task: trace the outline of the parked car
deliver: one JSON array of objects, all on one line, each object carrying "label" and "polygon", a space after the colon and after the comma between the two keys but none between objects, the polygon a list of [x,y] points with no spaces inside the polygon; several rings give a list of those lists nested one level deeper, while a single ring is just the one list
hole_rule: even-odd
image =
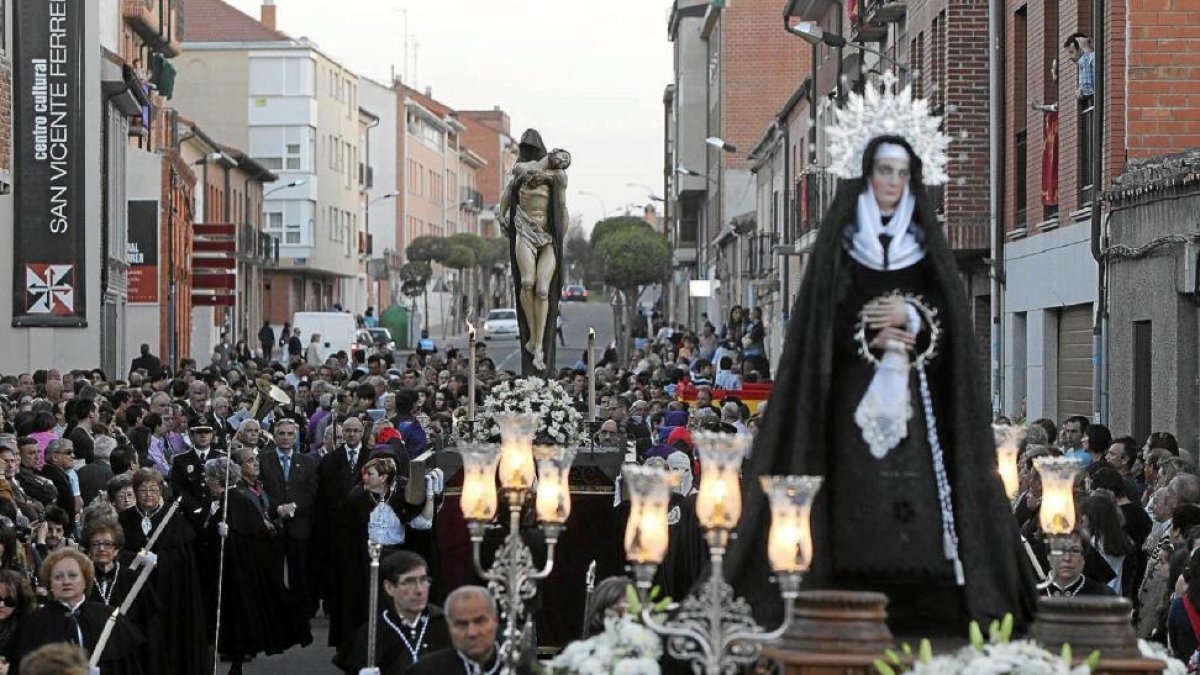
[{"label": "parked car", "polygon": [[495,337],[519,337],[519,329],[516,310],[511,308],[489,310],[483,324],[483,335],[485,340],[489,340]]},{"label": "parked car", "polygon": [[356,347],[356,351],[360,350],[369,353],[374,352],[376,348],[382,346],[388,351],[393,351],[395,347],[389,329],[381,327],[360,329],[357,332]]},{"label": "parked car", "polygon": [[588,292],[585,286],[580,284],[565,285],[562,292],[562,301],[570,301],[587,302]]}]

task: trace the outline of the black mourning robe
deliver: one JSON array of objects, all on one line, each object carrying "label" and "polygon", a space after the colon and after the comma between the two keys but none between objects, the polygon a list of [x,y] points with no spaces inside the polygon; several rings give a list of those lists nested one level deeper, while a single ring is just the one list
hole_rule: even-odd
[{"label": "black mourning robe", "polygon": [[[812,511],[814,561],[804,581],[808,587],[883,590],[891,595],[890,615],[947,619],[956,633],[965,629],[968,616],[984,624],[1012,612],[1018,628],[1029,624],[1035,609],[1035,578],[1022,550],[998,476],[986,389],[977,364],[977,344],[957,265],[915,172],[911,188],[917,203],[912,227],[926,254],[916,269],[873,273],[859,266],[846,251],[847,228],[855,228],[855,209],[864,180],[844,181],[819,234],[788,327],[780,369],[762,425],[743,475],[744,511],[726,561],[726,577],[746,596],[764,625],[776,625],[783,612],[777,588],[772,583],[765,552],[770,513],[758,477],[775,474],[821,475],[827,477]],[[866,300],[897,287],[921,292],[938,308],[943,333],[938,355],[927,370],[950,487],[966,586],[954,587],[949,565],[942,566],[940,510],[936,510],[936,492],[920,395],[914,397],[910,437],[888,455],[891,461],[876,465],[860,440],[850,443],[859,428],[844,415],[852,415],[869,381],[846,324]],[[887,551],[867,533],[881,534],[888,545],[902,545],[899,551]],[[962,604],[962,619],[943,611]],[[869,469],[872,475],[858,476],[855,472]],[[844,494],[859,485],[864,492]]]},{"label": "black mourning robe", "polygon": [[[21,659],[43,645],[59,642],[77,642],[77,635],[68,618],[66,607],[59,602],[52,602],[24,617],[18,630],[13,659],[10,663],[10,675],[17,675]],[[151,672],[144,668],[141,657],[146,639],[133,623],[124,619],[118,619],[107,642],[99,663],[101,675],[138,675]],[[77,620],[83,635],[83,649],[90,655],[113,611],[102,603],[86,601],[78,609]]]},{"label": "black mourning robe", "polygon": [[[376,628],[376,653],[375,663],[383,675],[404,675],[415,662],[409,649],[410,644],[417,652],[417,659],[452,645],[445,616],[436,606],[430,605],[425,612],[428,622],[422,634],[420,626],[410,626],[399,619],[393,610],[382,610]],[[356,632],[352,640],[335,656],[333,663],[348,675],[356,675],[367,663],[367,625],[363,624]],[[396,628],[405,633],[403,639],[396,633]]]},{"label": "black mourning robe", "polygon": [[[326,608],[330,618],[329,646],[343,648],[354,636],[355,629],[367,622],[369,610],[370,558],[367,544],[369,517],[377,503],[371,494],[360,485],[354,488],[338,513],[334,547],[331,563],[336,575],[327,591]],[[397,548],[412,550],[412,529],[407,525],[424,507],[406,504],[403,487],[397,487],[388,502],[406,528],[405,542]],[[381,560],[390,550],[386,546],[381,554]]]},{"label": "black mourning robe", "polygon": [[[197,534],[182,505],[156,542],[152,552],[158,556],[157,565],[148,583],[154,588],[165,609],[161,616],[165,654],[169,673],[176,675],[200,675],[204,672],[207,642],[199,573],[195,553]],[[125,535],[125,551],[135,555],[144,547],[150,537],[141,530],[142,515],[136,506],[121,513],[118,518]],[[165,505],[151,519],[152,524],[151,535],[165,517],[170,507]]]},{"label": "black mourning robe", "polygon": [[[313,641],[307,616],[294,595],[284,587],[283,577],[276,574],[272,546],[266,522],[252,495],[244,488],[232,488],[228,494],[228,535],[225,541],[224,579],[220,586],[221,622],[218,649],[221,654],[251,656],[261,653],[279,654],[296,645],[306,646]],[[215,633],[217,587],[220,573],[220,537],[218,531],[224,512],[223,498],[210,498],[210,506],[202,534],[205,565],[202,574],[205,587],[212,590],[205,593],[208,624],[206,634],[210,639]]]},{"label": "black mourning robe", "polygon": [[[167,669],[162,622],[163,605],[149,579],[142,587],[125,616],[126,620],[136,626],[146,638],[143,661],[147,673],[163,672]],[[104,604],[113,609],[120,608],[132,590],[140,571],[131,569],[126,562],[118,562],[106,573],[96,568],[96,576],[88,597],[89,601]]]}]

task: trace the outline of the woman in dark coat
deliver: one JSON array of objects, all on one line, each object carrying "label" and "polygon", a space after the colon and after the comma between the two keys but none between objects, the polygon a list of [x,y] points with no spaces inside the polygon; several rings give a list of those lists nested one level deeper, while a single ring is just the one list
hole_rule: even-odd
[{"label": "woman in dark coat", "polygon": [[[221,596],[220,627],[216,649],[232,661],[231,674],[241,673],[244,658],[261,653],[279,654],[296,645],[307,646],[312,640],[306,615],[283,584],[282,577],[273,574],[268,538],[268,527],[263,514],[245,488],[239,486],[242,476],[239,468],[223,457],[208,460],[204,466],[205,482],[211,499],[201,534],[204,550],[216,554],[205,558],[204,580],[211,592],[207,592],[209,625],[208,636],[216,633],[216,597]],[[224,567],[220,565],[221,537],[224,537]],[[227,483],[229,488],[226,502],[225,495]]]},{"label": "woman in dark coat", "polygon": [[[17,675],[21,658],[44,645],[57,642],[68,642],[78,645],[89,653],[98,648],[101,635],[112,613],[107,605],[87,600],[87,592],[93,581],[93,566],[86,556],[73,549],[58,549],[47,556],[41,567],[42,583],[50,589],[53,600],[48,604],[30,613],[23,621],[19,629],[9,675]],[[98,663],[101,675],[140,675],[145,672],[141,658],[146,639],[131,621],[118,618],[105,645]]]},{"label": "woman in dark coat", "polygon": [[18,629],[24,620],[35,608],[35,595],[24,573],[8,569],[0,571],[0,655],[12,661]]},{"label": "woman in dark coat", "polygon": [[[156,567],[149,580],[165,608],[161,616],[168,671],[174,675],[199,675],[205,671],[206,650],[205,645],[203,602],[195,551],[197,532],[192,520],[196,514],[188,514],[181,506],[167,524],[149,553],[157,557]],[[163,501],[164,479],[155,469],[141,468],[134,475],[135,506],[122,512],[118,518],[125,537],[124,552],[130,556],[138,557],[172,508]]]},{"label": "woman in dark coat", "polygon": [[369,567],[368,539],[383,544],[382,557],[395,550],[411,550],[428,558],[428,551],[414,549],[414,531],[428,529],[432,525],[434,506],[433,495],[419,499],[417,493],[411,495],[416,504],[408,503],[408,490],[397,485],[398,465],[407,469],[408,463],[402,452],[398,457],[376,457],[365,464],[362,471],[362,483],[355,487],[339,512],[333,556],[333,564],[338,576],[328,599],[330,610],[329,645],[341,648],[353,637],[354,631],[368,619]]},{"label": "woman in dark coat", "polygon": [[[129,596],[140,572],[117,558],[125,539],[122,530],[117,521],[104,517],[87,521],[81,542],[94,566],[94,580],[88,595],[89,600],[103,604],[113,609],[120,608]],[[126,618],[136,626],[147,639],[142,660],[148,673],[164,672],[167,667],[161,618],[163,607],[153,586],[145,583],[127,611]]]}]

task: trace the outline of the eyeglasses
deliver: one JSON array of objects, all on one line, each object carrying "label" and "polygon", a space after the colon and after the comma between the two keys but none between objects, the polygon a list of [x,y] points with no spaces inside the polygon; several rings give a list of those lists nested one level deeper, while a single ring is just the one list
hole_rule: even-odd
[{"label": "eyeglasses", "polygon": [[1064,554],[1069,554],[1078,557],[1084,555],[1084,549],[1080,546],[1073,546],[1065,548],[1062,552]]},{"label": "eyeglasses", "polygon": [[135,492],[138,494],[160,494],[162,489],[156,486],[151,487],[141,487],[136,489]]},{"label": "eyeglasses", "polygon": [[90,548],[96,550],[112,550],[116,548],[115,542],[109,541],[91,541],[90,544]]},{"label": "eyeglasses", "polygon": [[73,450],[60,450],[55,452],[51,454],[57,454],[71,457],[75,456]]},{"label": "eyeglasses", "polygon": [[0,597],[0,607],[15,608],[18,604],[16,598],[9,596]]},{"label": "eyeglasses", "polygon": [[408,577],[399,580],[397,586],[408,589],[412,589],[421,586],[427,586],[431,585],[433,578],[427,575],[425,576]]}]

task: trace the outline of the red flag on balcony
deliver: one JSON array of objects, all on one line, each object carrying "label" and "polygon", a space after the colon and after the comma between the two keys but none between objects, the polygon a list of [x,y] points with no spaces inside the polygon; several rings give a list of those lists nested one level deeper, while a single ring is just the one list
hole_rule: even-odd
[{"label": "red flag on balcony", "polygon": [[1044,112],[1043,117],[1043,142],[1041,184],[1042,185],[1041,200],[1043,206],[1058,206],[1058,198],[1059,116],[1058,112]]}]

